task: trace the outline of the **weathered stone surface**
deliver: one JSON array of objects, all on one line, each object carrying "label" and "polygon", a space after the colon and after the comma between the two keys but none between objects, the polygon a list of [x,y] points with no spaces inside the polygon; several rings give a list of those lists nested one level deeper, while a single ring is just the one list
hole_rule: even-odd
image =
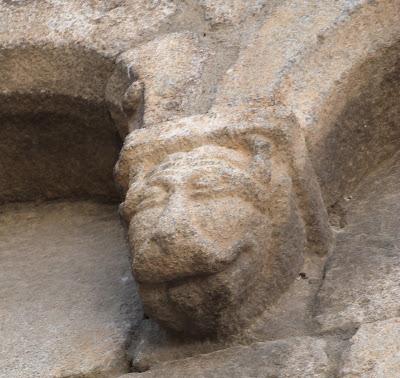
[{"label": "weathered stone surface", "polygon": [[[131,133],[126,139],[116,171],[118,181],[127,193],[122,209],[129,226],[129,237],[133,252],[133,271],[138,281],[146,312],[168,327],[178,331],[195,335],[231,333],[258,314],[281,295],[299,274],[303,264],[305,245],[322,253],[328,241],[324,234],[327,224],[320,206],[310,206],[304,213],[299,210],[311,195],[316,202],[312,174],[307,168],[303,141],[295,124],[289,118],[259,119],[245,113],[229,117],[194,117]],[[299,183],[299,175],[307,175],[308,179]]]},{"label": "weathered stone surface", "polygon": [[0,336],[0,377],[5,378],[92,376],[109,378],[128,372],[128,362],[125,352],[130,335],[142,317],[141,307],[129,267],[128,250],[114,205],[101,205],[88,202],[7,205],[0,208]]},{"label": "weathered stone surface", "polygon": [[127,354],[131,357],[132,371],[143,372],[148,370],[152,367],[164,362],[179,360],[203,354],[208,354],[215,351],[223,349],[227,347],[226,340],[218,340],[183,338],[176,334],[171,333],[152,319],[144,319],[141,323],[139,328],[134,337]]},{"label": "weathered stone surface", "polygon": [[[399,78],[400,2],[396,0],[375,1],[365,0],[267,0],[142,0],[58,1],[0,0],[0,202],[41,198],[86,197],[116,198],[110,171],[120,145],[107,143],[115,140],[113,120],[122,137],[144,125],[147,129],[128,136],[118,170],[120,182],[128,194],[122,210],[129,224],[134,265],[148,313],[172,328],[195,334],[215,334],[214,329],[235,333],[243,325],[253,324],[243,332],[258,340],[314,334],[320,330],[313,321],[317,319],[324,330],[340,339],[342,328],[353,330],[361,323],[397,316],[398,272],[396,221],[392,211],[397,210],[394,174],[383,171],[378,179],[387,186],[380,193],[376,183],[364,181],[365,191],[348,207],[350,224],[339,233],[337,249],[326,267],[327,275],[315,308],[313,298],[322,277],[323,255],[330,243],[326,206],[336,213],[336,225],[345,226],[341,202],[371,170],[399,150]],[[272,136],[253,132],[270,128],[283,131]],[[71,374],[80,376],[89,371],[85,362]],[[286,132],[294,123],[297,131],[289,144]],[[105,363],[98,374],[112,374]],[[161,340],[166,349],[172,350],[170,341]],[[172,353],[171,358],[181,358],[185,353]],[[154,347],[143,338],[144,349]],[[138,348],[138,360],[146,362]]]},{"label": "weathered stone surface", "polygon": [[95,1],[73,0],[67,2],[56,0],[38,2],[29,0],[23,1],[4,1],[0,2],[2,21],[0,28],[0,41],[17,44],[22,41],[32,41],[38,39],[44,44],[49,42],[55,44],[66,42],[88,46],[95,46],[99,49],[111,53],[116,53],[157,35],[168,30],[171,26],[172,20],[174,25],[180,23],[176,16],[184,14],[190,23],[191,18],[190,14],[186,12],[187,6],[182,2],[171,0],[152,1],[144,0],[129,1],[123,0],[105,0]]},{"label": "weathered stone surface", "polygon": [[326,28],[334,27],[335,19],[344,18],[364,0],[353,1],[349,0],[340,0],[335,2],[322,1],[297,1],[283,2],[281,6],[276,8],[270,17],[266,17],[261,27],[251,37],[247,46],[241,50],[238,59],[230,70],[228,70],[219,88],[219,95],[217,99],[217,104],[249,104],[258,103],[265,106],[271,105],[284,99],[280,91],[284,85],[284,81],[290,71],[295,71],[295,64],[300,62],[308,52],[308,48],[317,49],[317,35]]},{"label": "weathered stone surface", "polygon": [[394,318],[389,320],[363,324],[350,341],[351,347],[344,357],[344,365],[341,372],[341,376],[347,378],[376,378],[397,377],[400,370],[400,318]]},{"label": "weathered stone surface", "polygon": [[62,96],[46,94],[0,96],[2,103],[0,107],[0,202],[30,201],[39,199],[76,198],[89,197],[116,201],[119,197],[113,181],[113,167],[118,157],[120,140],[114,124],[110,120],[107,109],[103,106]]},{"label": "weathered stone surface", "polygon": [[265,17],[262,26],[248,38],[249,44],[240,50],[238,59],[226,73],[218,90],[215,111],[221,106],[243,104],[254,107],[273,108],[279,104],[291,109],[304,130],[313,162],[327,206],[333,205],[346,192],[351,191],[368,171],[398,150],[398,128],[399,110],[396,96],[398,85],[398,65],[400,29],[400,3],[396,0],[373,2],[365,0],[342,0],[334,2],[314,1],[292,1],[281,4],[269,17]]},{"label": "weathered stone surface", "polygon": [[129,67],[145,85],[144,104],[145,102],[143,122],[145,127],[179,117],[206,112],[213,97],[212,92],[215,85],[212,72],[215,68],[213,53],[209,49],[200,36],[189,32],[171,33],[153,40],[133,50],[126,51],[119,57],[118,61]]},{"label": "weathered stone surface", "polygon": [[296,377],[300,378],[317,377],[330,377],[332,367],[326,352],[326,342],[321,339],[304,337],[263,343],[256,343],[249,346],[235,347],[209,354],[163,364],[145,373],[124,375],[123,378],[132,378],[163,377],[167,378],[190,377],[240,378],[247,377],[276,377],[283,378]]},{"label": "weathered stone surface", "polygon": [[358,190],[347,199],[345,226],[337,235],[337,244],[334,252],[327,265],[324,283],[320,292],[317,313],[317,319],[324,330],[353,327],[365,322],[380,320],[397,316],[400,310],[399,298],[400,292],[400,260],[398,231],[400,226],[399,219],[397,215],[400,210],[400,197],[398,189],[400,184],[400,165],[396,157],[383,165],[361,183]]},{"label": "weathered stone surface", "polygon": [[[306,22],[290,23],[290,28],[278,22],[272,25],[285,29],[284,33],[295,35],[298,43],[289,37],[282,37],[291,47],[287,51],[277,38],[274,43],[279,44],[283,54],[294,54],[292,58],[284,59],[285,64],[274,66],[278,70],[268,71],[272,76],[261,75],[268,82],[274,82],[271,98],[275,101],[281,101],[291,108],[304,129],[314,167],[318,176],[326,205],[330,206],[355,189],[359,182],[383,161],[389,158],[399,149],[398,124],[400,115],[397,97],[399,78],[400,3],[396,0],[373,2],[367,0],[355,1],[325,2],[298,2],[291,10],[299,10],[303,7],[317,7],[311,13],[316,22],[308,25],[309,17],[304,17]],[[267,49],[276,49],[273,44],[265,43]],[[292,27],[303,29],[293,33]],[[307,42],[299,41],[307,35]],[[325,25],[319,30],[313,29]],[[274,16],[274,21],[281,18]],[[301,51],[295,52],[300,47]]]},{"label": "weathered stone surface", "polygon": [[204,10],[206,20],[208,20],[213,27],[223,24],[236,25],[244,21],[247,16],[256,14],[261,12],[266,6],[270,7],[274,1],[268,0],[232,0],[228,2],[224,0],[200,0],[199,3]]}]

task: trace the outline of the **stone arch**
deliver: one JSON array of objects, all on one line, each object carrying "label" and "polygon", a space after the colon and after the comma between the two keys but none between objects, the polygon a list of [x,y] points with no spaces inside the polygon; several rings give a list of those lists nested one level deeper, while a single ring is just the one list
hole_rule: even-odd
[{"label": "stone arch", "polygon": [[2,288],[2,303],[8,315],[2,323],[4,339],[9,342],[4,373],[8,375],[41,376],[118,376],[129,371],[129,362],[125,352],[133,331],[141,319],[141,306],[129,266],[129,251],[118,213],[119,192],[114,184],[113,171],[124,136],[140,117],[140,97],[129,97],[129,88],[135,88],[135,77],[127,66],[115,64],[114,58],[96,51],[74,46],[13,45],[0,47],[0,284]]},{"label": "stone arch", "polygon": [[352,12],[351,16],[327,27],[315,36],[315,41],[308,46],[308,50],[284,77],[275,93],[285,106],[293,112],[304,131],[311,159],[318,178],[326,206],[330,214],[331,224],[336,231],[335,245],[324,266],[324,274],[316,298],[313,316],[319,331],[337,333],[347,330],[351,333],[363,323],[371,323],[398,316],[397,292],[399,259],[397,239],[398,227],[398,189],[400,174],[398,161],[400,122],[400,52],[399,3],[394,1],[381,2],[365,2]]},{"label": "stone arch", "polygon": [[[352,191],[368,173],[398,150],[398,136],[399,104],[398,100],[399,70],[400,10],[398,2],[389,0],[384,2],[337,2],[333,3],[319,2],[302,3],[297,6],[283,4],[255,34],[247,48],[242,50],[236,63],[228,71],[221,83],[215,103],[211,111],[212,114],[236,114],[245,109],[266,122],[266,114],[293,115],[304,134],[310,156],[319,181],[316,191],[323,196],[324,201],[314,203],[319,209],[328,210]],[[363,259],[355,252],[354,263],[349,265],[343,258],[338,263],[345,267],[355,266]],[[310,223],[318,233],[321,229],[320,224]],[[325,259],[314,273],[323,271]],[[309,178],[302,177],[304,182],[312,182]],[[342,282],[346,282],[347,276],[341,276]],[[311,206],[312,200],[303,206]],[[276,328],[275,318],[271,323]],[[324,278],[321,274],[321,285]]]},{"label": "stone arch", "polygon": [[383,3],[366,3],[355,8],[351,13],[351,17],[342,17],[321,29],[313,40],[304,46],[305,54],[290,69],[284,76],[274,93],[296,116],[305,133],[313,164],[320,182],[323,195],[328,207],[355,188],[367,172],[398,150],[398,128],[400,105],[396,99],[400,89],[399,67],[400,51],[399,4],[393,1]]},{"label": "stone arch", "polygon": [[[382,47],[352,69],[346,83],[329,98],[326,108],[327,112],[321,119],[321,134],[315,143],[310,144],[310,149],[314,164],[327,205],[331,205],[350,193],[364,177],[381,163],[395,154],[400,148],[400,103],[398,99],[400,92],[400,40],[389,46]],[[335,104],[341,105],[335,109]]]},{"label": "stone arch", "polygon": [[113,181],[113,168],[117,159],[122,140],[128,131],[129,120],[135,118],[137,102],[132,105],[128,116],[123,109],[122,102],[127,90],[135,79],[130,69],[114,63],[114,59],[92,50],[67,46],[46,46],[23,45],[15,47],[4,47],[0,49],[0,85],[1,148],[0,202],[26,201],[40,199],[75,198],[92,198],[115,201],[119,197]]},{"label": "stone arch", "polygon": [[[358,179],[351,180],[349,174],[354,176],[356,169],[347,175],[341,172],[344,164],[339,161],[350,153],[356,156],[351,144],[347,143],[348,153],[343,154],[344,145],[337,157],[327,152],[335,148],[327,146],[328,141],[336,138],[327,136],[332,132],[338,133],[345,129],[334,123],[341,119],[349,106],[357,113],[355,102],[356,97],[368,96],[368,83],[375,82],[375,90],[371,87],[369,91],[375,91],[374,98],[383,98],[385,89],[381,88],[375,92],[380,82],[389,92],[389,82],[382,83],[383,77],[388,77],[395,68],[398,55],[398,42],[400,38],[399,5],[397,1],[391,0],[383,2],[325,3],[318,2],[304,3],[295,7],[290,4],[284,4],[260,27],[247,48],[243,49],[235,65],[230,69],[222,82],[214,108],[216,112],[225,107],[240,106],[248,106],[272,112],[276,109],[283,108],[294,114],[304,131],[314,164],[322,186],[324,197],[328,205],[334,203],[340,194],[350,190],[344,187],[346,182],[351,188]],[[372,125],[367,130],[375,129]],[[361,167],[358,172],[363,175]]]},{"label": "stone arch", "polygon": [[[308,139],[311,158],[320,183],[323,196],[330,215],[331,225],[337,230],[335,247],[326,264],[324,278],[316,298],[315,316],[319,329],[325,331],[350,330],[364,324],[387,320],[398,315],[397,295],[399,260],[397,236],[399,225],[397,214],[399,201],[398,192],[400,173],[398,159],[400,148],[400,34],[394,25],[381,39],[386,42],[378,45],[371,44],[355,59],[350,62],[346,71],[332,75],[329,91],[318,93],[317,100],[307,112],[299,113],[301,117],[305,114],[311,115],[311,122],[304,127]],[[360,49],[356,42],[353,49]],[[352,49],[351,43],[346,49]],[[371,350],[375,347],[368,345]]]}]

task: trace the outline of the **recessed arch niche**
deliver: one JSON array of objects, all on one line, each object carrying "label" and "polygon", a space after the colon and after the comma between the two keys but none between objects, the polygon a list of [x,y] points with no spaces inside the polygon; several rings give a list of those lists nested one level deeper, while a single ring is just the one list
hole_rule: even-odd
[{"label": "recessed arch niche", "polygon": [[117,126],[114,119],[123,120],[117,98],[122,95],[132,81],[129,70],[115,65],[112,59],[102,56],[94,51],[72,48],[43,48],[29,46],[17,48],[0,50],[0,203],[63,198],[90,198],[105,201],[118,201],[118,194],[113,181],[113,167],[116,161],[124,134],[122,121]]},{"label": "recessed arch niche", "polygon": [[332,225],[336,231],[336,242],[325,268],[324,278],[317,296],[315,315],[323,332],[334,332],[358,328],[362,324],[382,321],[398,316],[398,282],[400,262],[399,233],[400,173],[400,40],[369,51],[359,63],[354,65],[343,83],[334,90],[321,112],[325,111],[318,141],[310,148],[313,161],[330,215]]},{"label": "recessed arch niche", "polygon": [[345,79],[345,83],[333,89],[331,95],[326,97],[326,102],[319,109],[320,114],[326,113],[321,118],[320,124],[316,131],[320,135],[316,142],[310,144],[310,150],[313,163],[320,181],[322,190],[327,206],[331,206],[353,191],[364,177],[400,150],[400,40],[390,45],[384,46],[371,52],[359,63],[354,65]]},{"label": "recessed arch niche", "polygon": [[125,352],[132,330],[141,318],[141,307],[130,271],[129,252],[118,214],[119,191],[114,184],[113,171],[123,138],[140,116],[139,104],[125,105],[125,109],[129,108],[129,116],[123,108],[124,95],[135,80],[133,73],[126,67],[115,63],[113,58],[92,50],[68,46],[40,46],[22,45],[0,48],[0,286],[2,307],[8,315],[0,321],[3,340],[7,348],[5,374],[9,376],[118,376],[129,371],[129,362]]}]

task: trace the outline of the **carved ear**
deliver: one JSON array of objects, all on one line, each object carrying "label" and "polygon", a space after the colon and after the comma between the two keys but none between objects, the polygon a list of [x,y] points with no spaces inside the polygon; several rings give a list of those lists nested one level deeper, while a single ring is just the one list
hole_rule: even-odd
[{"label": "carved ear", "polygon": [[252,162],[250,167],[252,172],[256,177],[260,181],[265,184],[269,183],[271,179],[271,162],[272,146],[271,142],[267,140],[264,136],[260,135],[252,135],[247,139],[250,151],[253,156]]}]

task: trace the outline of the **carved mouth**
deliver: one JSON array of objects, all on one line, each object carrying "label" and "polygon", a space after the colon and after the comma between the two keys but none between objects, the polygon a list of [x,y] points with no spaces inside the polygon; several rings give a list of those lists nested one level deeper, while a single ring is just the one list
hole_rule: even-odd
[{"label": "carved mouth", "polygon": [[263,264],[257,264],[252,249],[249,244],[241,250],[236,259],[222,270],[218,272],[206,274],[193,274],[189,276],[175,278],[161,282],[144,282],[139,285],[146,313],[151,317],[155,318],[166,327],[181,332],[197,335],[214,335],[221,315],[229,308],[241,306],[249,295],[263,269]]},{"label": "carved mouth", "polygon": [[[211,272],[190,273],[184,276],[174,277],[169,279],[161,280],[142,281],[138,280],[139,283],[149,288],[153,288],[156,290],[164,290],[168,292],[173,289],[188,287],[201,286],[209,291],[212,291],[211,286],[222,286],[224,281],[241,281],[240,277],[248,277],[243,281],[243,285],[250,280],[254,275],[250,272],[259,270],[260,266],[253,264],[253,256],[249,253],[250,247],[250,243],[241,243],[237,247],[237,252],[234,259],[228,263]],[[221,284],[217,284],[220,280]]]},{"label": "carved mouth", "polygon": [[[243,251],[248,248],[248,244],[241,241],[236,244],[225,254],[227,258],[220,258],[221,254],[213,251],[205,252],[200,246],[195,253],[193,253],[192,260],[184,261],[179,259],[179,253],[167,253],[168,250],[177,250],[172,248],[167,248],[156,240],[151,239],[151,248],[141,251],[134,256],[133,267],[135,277],[139,283],[154,285],[166,285],[175,287],[191,281],[203,280],[225,272],[230,266],[234,264]],[[180,250],[184,251],[181,245]]]}]

